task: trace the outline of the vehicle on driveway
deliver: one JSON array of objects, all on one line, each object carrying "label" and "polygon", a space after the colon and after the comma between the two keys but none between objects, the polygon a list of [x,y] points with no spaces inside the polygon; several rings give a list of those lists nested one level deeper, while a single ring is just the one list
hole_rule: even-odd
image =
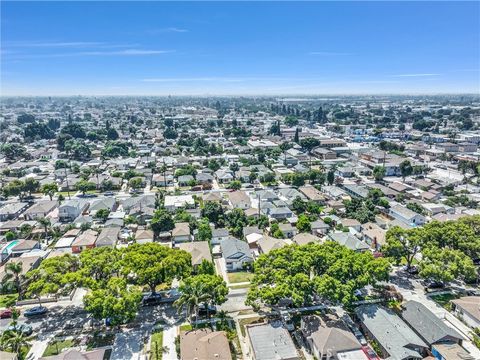
[{"label": "vehicle on driveway", "polygon": [[46,307],[42,306],[37,306],[27,310],[24,312],[24,316],[29,317],[42,315],[46,313],[47,313],[48,309]]},{"label": "vehicle on driveway", "polygon": [[445,287],[445,283],[435,280],[429,279],[424,282],[425,286],[429,289],[438,289],[443,288]]},{"label": "vehicle on driveway", "polygon": [[163,298],[161,294],[155,293],[144,296],[142,299],[142,306],[155,306],[160,304],[163,302]]},{"label": "vehicle on driveway", "polygon": [[33,330],[31,326],[24,324],[18,324],[14,325],[11,325],[5,330],[10,331],[14,331],[19,332],[27,336],[30,336],[33,332]]},{"label": "vehicle on driveway", "polygon": [[8,309],[0,311],[0,319],[4,319],[11,318],[13,314],[11,309]]}]

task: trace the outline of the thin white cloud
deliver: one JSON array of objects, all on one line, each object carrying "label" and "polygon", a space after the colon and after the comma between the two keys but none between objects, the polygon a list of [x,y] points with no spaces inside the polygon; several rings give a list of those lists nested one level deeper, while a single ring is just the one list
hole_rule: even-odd
[{"label": "thin white cloud", "polygon": [[146,78],[141,80],[141,81],[146,82],[240,82],[248,80],[249,79],[243,78],[234,78],[212,77],[194,77],[192,78]]},{"label": "thin white cloud", "polygon": [[184,28],[172,27],[167,27],[169,28],[152,29],[147,31],[147,33],[151,34],[170,33],[184,33],[189,32],[189,30]]},{"label": "thin white cloud", "polygon": [[403,74],[391,75],[391,77],[426,77],[439,76],[442,74],[436,73],[414,73],[410,74]]},{"label": "thin white cloud", "polygon": [[353,55],[352,53],[346,52],[339,52],[321,51],[313,51],[309,53],[310,55],[323,56],[342,56]]},{"label": "thin white cloud", "polygon": [[7,46],[18,47],[94,47],[104,45],[106,44],[102,42],[89,42],[85,41],[65,42],[39,42],[21,41],[13,42],[7,43]]},{"label": "thin white cloud", "polygon": [[175,52],[175,50],[163,50],[141,49],[124,49],[126,50],[104,51],[92,51],[70,52],[61,53],[39,54],[27,54],[15,56],[14,59],[26,59],[49,58],[77,57],[88,56],[143,56],[160,55]]}]

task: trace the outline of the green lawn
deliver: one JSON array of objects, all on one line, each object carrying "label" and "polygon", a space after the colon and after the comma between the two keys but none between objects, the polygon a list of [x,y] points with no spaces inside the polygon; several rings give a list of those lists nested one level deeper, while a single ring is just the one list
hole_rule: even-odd
[{"label": "green lawn", "polygon": [[430,299],[434,301],[441,306],[449,311],[451,306],[450,301],[458,298],[458,296],[454,294],[441,294],[443,295],[439,295],[431,296]]},{"label": "green lawn", "polygon": [[236,285],[234,284],[229,286],[230,289],[246,289],[250,288],[250,284],[244,284]]},{"label": "green lawn", "polygon": [[63,349],[70,348],[76,346],[76,342],[72,339],[68,339],[70,340],[54,340],[53,342],[49,343],[43,355],[43,357],[51,356],[53,355],[57,355],[61,353]]},{"label": "green lawn", "polygon": [[10,294],[0,295],[0,306],[1,308],[5,307],[9,307],[14,305],[18,297],[18,294],[16,293],[12,294]]},{"label": "green lawn", "polygon": [[190,324],[182,324],[180,327],[180,331],[188,331],[192,330],[192,325]]},{"label": "green lawn", "polygon": [[87,350],[89,350],[100,347],[109,346],[113,345],[114,340],[115,338],[115,334],[111,333],[97,333],[92,336],[92,337],[88,339],[87,344]]},{"label": "green lawn", "polygon": [[160,360],[162,359],[163,351],[163,331],[161,331],[152,334],[151,339],[150,356],[150,360]]},{"label": "green lawn", "polygon": [[229,281],[231,284],[245,282],[250,282],[253,278],[254,274],[250,272],[242,271],[238,271],[240,272],[236,272],[228,273],[228,277]]}]

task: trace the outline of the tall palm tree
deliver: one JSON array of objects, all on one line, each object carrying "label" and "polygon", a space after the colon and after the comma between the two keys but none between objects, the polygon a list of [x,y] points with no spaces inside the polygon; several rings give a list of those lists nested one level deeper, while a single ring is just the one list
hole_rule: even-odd
[{"label": "tall palm tree", "polygon": [[22,263],[18,262],[8,262],[5,267],[6,275],[4,279],[5,280],[9,281],[10,280],[12,281],[16,290],[19,294],[19,298],[21,295],[21,285],[22,267]]},{"label": "tall palm tree", "polygon": [[3,350],[9,350],[17,354],[18,357],[20,358],[21,351],[23,347],[27,347],[30,346],[29,337],[21,331],[17,330],[6,330],[2,335],[0,339],[0,345]]},{"label": "tall palm tree", "polygon": [[45,237],[46,240],[48,236],[48,232],[50,225],[51,227],[51,223],[50,219],[43,217],[38,219],[37,218],[37,222],[44,227]]},{"label": "tall palm tree", "polygon": [[206,303],[210,300],[211,294],[207,293],[205,284],[199,283],[189,283],[188,280],[180,288],[181,292],[181,296],[179,298],[174,304],[179,311],[186,306],[187,316],[191,322],[194,314],[196,319],[198,315],[199,304]]}]

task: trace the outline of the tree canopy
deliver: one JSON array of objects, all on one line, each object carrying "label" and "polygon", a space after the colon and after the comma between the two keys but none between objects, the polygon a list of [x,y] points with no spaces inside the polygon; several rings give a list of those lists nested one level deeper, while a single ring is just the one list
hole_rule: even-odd
[{"label": "tree canopy", "polygon": [[356,299],[354,291],[368,285],[373,285],[378,281],[387,280],[390,266],[388,260],[381,258],[375,259],[370,252],[358,253],[334,242],[328,242],[324,244],[313,243],[301,246],[293,245],[280,248],[261,255],[254,264],[254,277],[247,298],[247,303],[252,305],[259,301],[271,305],[276,305],[282,300],[288,299],[296,306],[300,306],[310,304],[316,296],[335,303],[349,304]]}]

